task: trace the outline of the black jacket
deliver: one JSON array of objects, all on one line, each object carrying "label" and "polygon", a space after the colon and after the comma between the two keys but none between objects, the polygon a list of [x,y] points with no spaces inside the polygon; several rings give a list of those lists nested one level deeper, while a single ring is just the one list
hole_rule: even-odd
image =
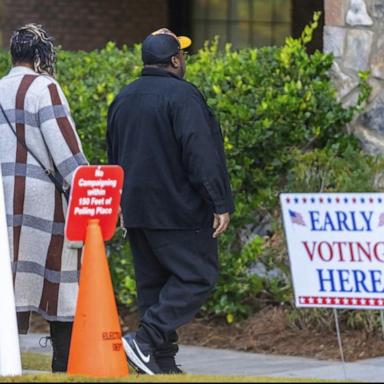
[{"label": "black jacket", "polygon": [[213,213],[233,212],[233,200],[226,168],[221,130],[200,92],[191,84],[164,70],[156,68],[144,68],[141,77],[124,88],[111,105],[108,114],[107,142],[109,163],[121,165],[125,173],[125,178],[121,204],[126,227],[137,227],[155,229],[193,229],[212,226]]}]

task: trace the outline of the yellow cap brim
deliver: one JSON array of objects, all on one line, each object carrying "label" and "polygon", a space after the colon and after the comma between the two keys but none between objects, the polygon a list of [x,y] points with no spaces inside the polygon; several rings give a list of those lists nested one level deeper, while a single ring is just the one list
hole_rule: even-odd
[{"label": "yellow cap brim", "polygon": [[180,46],[180,49],[184,49],[189,47],[192,43],[192,41],[189,37],[183,36],[178,36],[177,38],[179,42]]}]

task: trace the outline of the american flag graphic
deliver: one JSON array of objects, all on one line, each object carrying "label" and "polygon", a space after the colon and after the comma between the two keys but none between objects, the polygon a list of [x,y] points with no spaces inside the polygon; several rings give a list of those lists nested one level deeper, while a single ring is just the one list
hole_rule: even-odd
[{"label": "american flag graphic", "polygon": [[304,226],[306,226],[306,225],[302,216],[300,213],[290,210],[289,209],[289,213],[292,223]]},{"label": "american flag graphic", "polygon": [[379,226],[384,226],[384,212],[379,215],[379,219],[378,226],[381,227]]}]

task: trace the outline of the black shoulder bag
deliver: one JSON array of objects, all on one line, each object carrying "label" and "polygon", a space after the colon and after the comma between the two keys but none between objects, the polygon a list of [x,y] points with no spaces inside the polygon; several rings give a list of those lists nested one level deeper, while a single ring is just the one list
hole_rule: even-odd
[{"label": "black shoulder bag", "polygon": [[69,190],[65,189],[59,180],[55,177],[55,172],[59,172],[56,167],[43,136],[42,137],[44,143],[47,150],[48,154],[52,161],[54,171],[47,169],[44,165],[31,150],[27,147],[26,143],[19,138],[16,131],[13,127],[8,118],[1,104],[0,105],[0,109],[6,120],[10,128],[14,134],[17,140],[24,148],[36,161],[44,171],[44,172],[49,178],[55,186],[58,191],[64,195],[67,201],[69,200]]}]

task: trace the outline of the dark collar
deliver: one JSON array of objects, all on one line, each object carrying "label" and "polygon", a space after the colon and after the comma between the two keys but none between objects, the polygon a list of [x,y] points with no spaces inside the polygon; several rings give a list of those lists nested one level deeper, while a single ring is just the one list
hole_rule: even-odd
[{"label": "dark collar", "polygon": [[149,67],[144,67],[141,74],[143,76],[155,76],[170,77],[175,78],[180,80],[182,79],[178,76],[170,72],[165,69],[161,68]]}]

